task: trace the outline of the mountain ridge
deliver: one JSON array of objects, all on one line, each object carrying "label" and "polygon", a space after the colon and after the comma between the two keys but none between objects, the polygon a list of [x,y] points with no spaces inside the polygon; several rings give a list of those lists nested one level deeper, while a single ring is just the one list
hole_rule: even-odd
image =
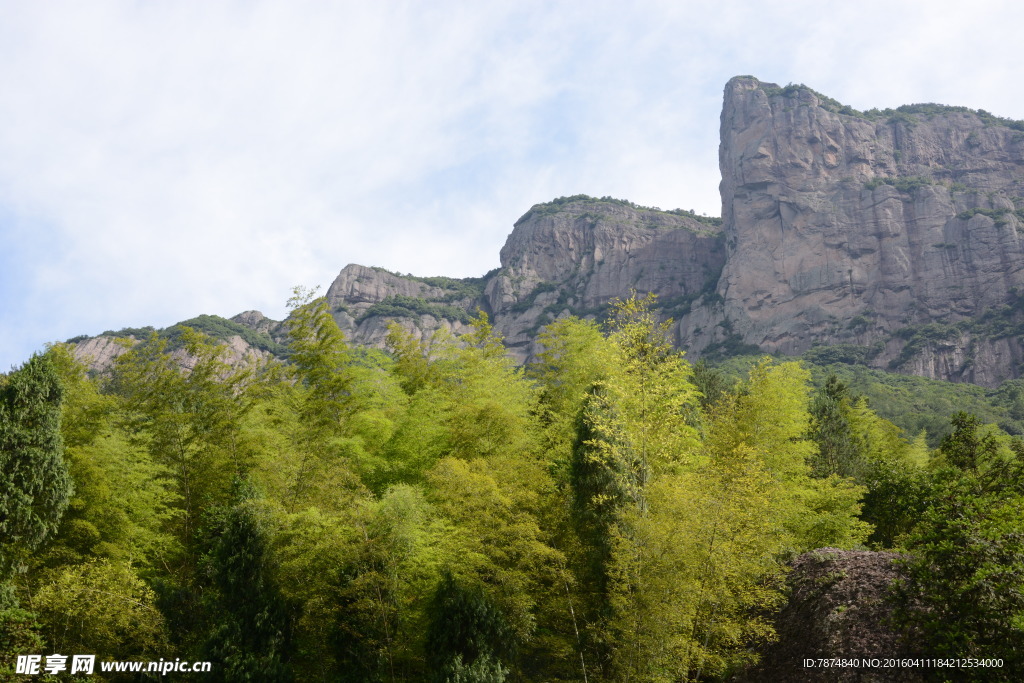
[{"label": "mountain ridge", "polygon": [[[1024,359],[1024,249],[1019,234],[1024,224],[1024,123],[961,107],[925,104],[859,112],[803,85],[780,86],[741,75],[726,83],[720,127],[721,219],[644,207],[622,200],[574,195],[534,205],[517,220],[501,251],[501,267],[479,278],[413,277],[355,264],[345,266],[326,292],[333,316],[353,343],[380,347],[393,321],[419,337],[440,330],[461,334],[477,309],[486,312],[518,361],[527,362],[537,351],[536,334],[542,326],[567,315],[598,318],[609,300],[633,292],[657,294],[660,315],[673,318],[673,341],[696,357],[722,357],[755,350],[788,355],[823,353],[839,360],[910,374],[990,386],[1021,376]],[[281,341],[281,324],[248,311],[231,320]]]}]

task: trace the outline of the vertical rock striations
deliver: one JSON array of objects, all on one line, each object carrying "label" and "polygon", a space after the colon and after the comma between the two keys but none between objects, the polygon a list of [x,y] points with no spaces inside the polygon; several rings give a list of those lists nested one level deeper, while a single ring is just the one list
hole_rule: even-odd
[{"label": "vertical rock striations", "polygon": [[565,316],[593,317],[600,316],[612,298],[627,297],[633,289],[640,294],[656,292],[663,315],[678,318],[686,315],[702,294],[713,292],[725,261],[718,221],[680,211],[669,212],[637,206],[623,201],[577,196],[535,206],[517,222],[501,253],[501,269],[486,284],[486,301],[495,315],[496,324],[517,356],[523,360],[536,352],[534,337],[541,326]]},{"label": "vertical rock striations", "polygon": [[[874,365],[937,377],[990,384],[1016,374],[1022,355],[1019,341],[985,325],[1001,315],[1006,332],[1017,322],[1018,292],[1024,278],[1020,232],[1024,210],[1024,126],[960,108],[918,104],[892,111],[858,113],[802,86],[781,87],[740,76],[727,83],[721,123],[721,187],[728,258],[717,290],[724,300],[721,315],[746,342],[777,353],[801,353],[815,345],[850,344],[868,348]],[[928,343],[910,344],[926,324],[949,327],[933,330]]]},{"label": "vertical rock striations", "polygon": [[[804,86],[780,87],[745,75],[726,84],[721,126],[722,220],[637,206],[627,201],[577,195],[534,206],[518,221],[501,252],[501,268],[479,278],[416,277],[355,265],[345,266],[326,294],[335,318],[353,343],[382,347],[389,323],[396,323],[420,337],[441,330],[462,334],[478,309],[488,313],[519,361],[536,354],[536,335],[542,326],[564,316],[599,317],[612,298],[655,292],[662,316],[675,318],[676,341],[695,355],[717,357],[761,351],[805,355],[820,361],[852,361],[906,373],[993,386],[1003,380],[1024,375],[1024,251],[1020,235],[1024,221],[1024,124],[964,108],[929,104],[860,113]],[[284,338],[284,327],[252,311],[225,322],[205,324],[226,341],[232,323],[257,333],[249,342],[270,353]],[[92,341],[87,351],[104,359],[118,351],[107,342]]]}]

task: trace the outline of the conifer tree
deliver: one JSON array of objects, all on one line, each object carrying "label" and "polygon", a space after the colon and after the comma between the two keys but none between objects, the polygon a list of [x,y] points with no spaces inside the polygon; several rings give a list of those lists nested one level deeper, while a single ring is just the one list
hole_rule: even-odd
[{"label": "conifer tree", "polygon": [[63,444],[61,432],[61,407],[64,391],[50,359],[36,354],[20,368],[0,379],[0,607],[3,607],[5,584],[17,564],[54,532],[67,506],[73,487],[63,455]]},{"label": "conifer tree", "polygon": [[834,373],[829,375],[823,387],[817,392],[810,406],[811,422],[811,437],[819,446],[812,463],[813,476],[824,477],[834,475],[859,479],[863,474],[864,464],[851,430],[849,415],[851,408],[851,400],[846,386]]},{"label": "conifer tree", "polygon": [[514,633],[497,607],[480,588],[467,586],[456,580],[450,572],[445,572],[435,592],[429,611],[430,618],[426,640],[428,666],[432,680],[438,683],[502,683],[509,670],[503,663],[514,657],[515,641]]},{"label": "conifer tree", "polygon": [[236,480],[234,498],[236,503],[229,508],[213,511],[210,524],[211,548],[207,562],[215,593],[209,606],[213,627],[206,644],[210,658],[217,662],[225,681],[254,681],[281,682],[293,680],[289,663],[291,632],[291,620],[276,580],[272,555],[265,523],[261,518],[254,489],[246,480]]}]

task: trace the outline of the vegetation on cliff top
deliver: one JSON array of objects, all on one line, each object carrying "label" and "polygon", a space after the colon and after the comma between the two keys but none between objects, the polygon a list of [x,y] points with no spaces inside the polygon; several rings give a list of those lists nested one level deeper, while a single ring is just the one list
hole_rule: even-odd
[{"label": "vegetation on cliff top", "polygon": [[796,97],[802,92],[810,93],[817,98],[821,107],[831,112],[871,120],[905,121],[912,124],[916,120],[916,116],[931,117],[937,115],[945,115],[957,113],[966,113],[976,116],[987,126],[1000,126],[1024,132],[1024,120],[1016,120],[997,116],[985,110],[933,103],[921,103],[902,105],[896,108],[874,109],[862,111],[854,109],[803,84],[789,84],[783,87],[758,81],[760,89],[770,97],[777,96],[788,98]]},{"label": "vegetation on cliff top", "polygon": [[627,200],[613,198],[608,196],[597,198],[582,194],[568,196],[562,196],[547,202],[536,204],[520,218],[516,221],[515,225],[519,225],[529,219],[558,213],[571,204],[608,204],[624,206],[640,211],[647,211],[689,218],[705,225],[716,228],[722,226],[722,218],[698,214],[692,210],[675,209],[671,210],[663,210],[657,207],[642,206]]}]

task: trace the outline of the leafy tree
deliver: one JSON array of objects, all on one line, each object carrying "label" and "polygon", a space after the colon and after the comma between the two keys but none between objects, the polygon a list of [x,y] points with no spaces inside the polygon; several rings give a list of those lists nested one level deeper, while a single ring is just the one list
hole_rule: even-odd
[{"label": "leafy tree", "polygon": [[15,674],[15,664],[18,655],[43,652],[44,644],[37,615],[22,609],[14,607],[6,609],[0,609],[0,680],[13,681],[21,677]]},{"label": "leafy tree", "polygon": [[727,396],[731,388],[724,373],[709,366],[702,358],[693,367],[693,381],[700,394],[700,404],[706,411]]},{"label": "leafy tree", "polygon": [[720,676],[750,660],[752,645],[770,638],[773,631],[765,618],[780,602],[784,557],[822,543],[850,545],[862,539],[867,530],[856,519],[860,490],[836,479],[812,480],[808,461],[816,446],[805,437],[808,420],[807,373],[796,364],[761,363],[750,370],[749,380],[714,404],[706,418],[706,435],[700,452],[690,457],[688,463],[653,479],[648,488],[649,510],[628,506],[613,529],[613,561],[610,569],[613,618],[609,624],[610,640],[614,645],[614,671],[620,679],[678,680],[709,675]]},{"label": "leafy tree", "polygon": [[438,549],[454,576],[470,585],[483,585],[491,588],[489,597],[498,605],[520,643],[528,643],[534,634],[538,608],[554,585],[559,587],[563,579],[560,569],[564,564],[564,556],[546,543],[544,532],[519,486],[506,482],[501,470],[482,458],[472,461],[445,457],[428,473],[429,495],[445,525]]},{"label": "leafy tree", "polygon": [[974,415],[960,411],[953,415],[950,421],[954,430],[942,440],[939,450],[947,463],[956,468],[978,473],[984,468],[994,466],[999,455],[999,445],[994,435],[981,429],[983,423]]},{"label": "leafy tree", "polygon": [[905,542],[909,555],[902,565],[903,578],[896,588],[897,620],[931,657],[1001,657],[1006,668],[995,675],[994,680],[1010,680],[1004,672],[1017,671],[1024,663],[1024,537],[1019,531],[1024,525],[1024,499],[1019,486],[998,496],[982,493],[976,476],[945,472],[936,486],[933,496],[918,525]]},{"label": "leafy tree", "polygon": [[572,516],[580,546],[576,577],[583,590],[584,641],[593,668],[628,678],[660,667],[652,648],[669,633],[665,612],[648,610],[660,589],[653,577],[660,574],[659,557],[651,529],[663,527],[665,508],[651,505],[651,494],[661,482],[668,482],[694,465],[698,442],[695,427],[698,394],[692,383],[689,365],[670,347],[666,324],[658,323],[650,308],[654,298],[633,298],[615,303],[609,326],[607,376],[588,392],[578,420],[570,470]]},{"label": "leafy tree", "polygon": [[64,391],[52,363],[44,356],[35,355],[22,366],[5,377],[0,377],[0,588],[11,575],[17,564],[54,532],[67,506],[73,487],[63,456],[63,443],[61,433],[61,407]]},{"label": "leafy tree", "polygon": [[878,547],[889,548],[897,546],[900,537],[911,530],[923,512],[928,492],[928,473],[925,468],[929,457],[924,433],[911,441],[906,440],[898,427],[876,415],[868,406],[866,399],[861,398],[853,403],[848,414],[850,429],[862,462],[857,482],[867,486],[861,518],[875,527],[868,541]]},{"label": "leafy tree", "polygon": [[247,368],[231,369],[223,360],[224,347],[189,329],[183,329],[182,338],[190,367],[186,372],[181,368],[178,357],[167,350],[166,341],[153,336],[117,358],[110,388],[124,399],[124,419],[134,444],[147,450],[155,462],[167,468],[173,479],[176,493],[180,497],[181,513],[178,523],[178,536],[186,547],[192,545],[202,507],[226,502],[233,478],[245,473],[251,466],[250,455],[240,448],[239,435],[243,416],[250,406],[244,391],[252,374]]},{"label": "leafy tree", "polygon": [[333,637],[338,669],[336,675],[339,680],[410,680],[422,673],[422,639],[424,602],[422,598],[437,577],[430,551],[436,543],[436,531],[431,524],[431,510],[420,491],[406,485],[399,485],[389,490],[379,501],[369,502],[364,506],[364,516],[355,522],[363,541],[346,560],[342,567],[340,584],[336,589],[338,608],[335,618]]},{"label": "leafy tree", "polygon": [[554,322],[543,329],[539,337],[542,348],[535,363],[528,368],[528,375],[540,385],[539,410],[545,433],[545,447],[563,477],[566,469],[565,455],[570,452],[577,437],[578,419],[586,401],[596,385],[606,380],[614,370],[614,351],[596,323],[571,317]]},{"label": "leafy tree", "polygon": [[896,619],[931,655],[951,657],[1002,657],[1006,668],[997,672],[979,672],[974,680],[1009,680],[1004,672],[1018,670],[1024,663],[1024,537],[1024,467],[1018,457],[1024,448],[1015,442],[1012,448],[1001,448],[999,437],[972,415],[960,412],[952,417],[953,431],[940,446],[940,465],[933,477],[920,521],[903,542],[909,554],[902,563],[903,578],[897,583],[894,600]]},{"label": "leafy tree", "polygon": [[48,644],[57,652],[95,653],[102,658],[127,659],[158,653],[166,643],[165,620],[155,605],[156,595],[129,566],[104,560],[98,560],[66,568],[39,589],[33,600],[33,606],[39,615]]},{"label": "leafy tree", "polygon": [[293,311],[288,321],[291,356],[291,374],[297,385],[284,393],[296,425],[292,435],[298,461],[289,465],[292,481],[289,504],[294,510],[304,501],[322,501],[338,488],[357,489],[365,484],[382,493],[389,482],[390,464],[383,456],[384,449],[395,429],[394,424],[405,405],[405,396],[389,373],[390,360],[379,353],[356,353],[350,349],[332,316],[325,298],[313,298],[313,293],[298,289],[289,304]]},{"label": "leafy tree", "polygon": [[171,471],[156,463],[146,449],[133,446],[116,421],[118,397],[100,394],[98,382],[87,377],[85,367],[74,359],[67,347],[59,344],[46,351],[65,388],[61,425],[69,471],[75,482],[75,491],[56,534],[43,553],[36,554],[35,561],[50,567],[104,557],[126,563],[144,572],[163,558],[174,556],[177,542],[168,531],[180,500],[169,485]]}]

